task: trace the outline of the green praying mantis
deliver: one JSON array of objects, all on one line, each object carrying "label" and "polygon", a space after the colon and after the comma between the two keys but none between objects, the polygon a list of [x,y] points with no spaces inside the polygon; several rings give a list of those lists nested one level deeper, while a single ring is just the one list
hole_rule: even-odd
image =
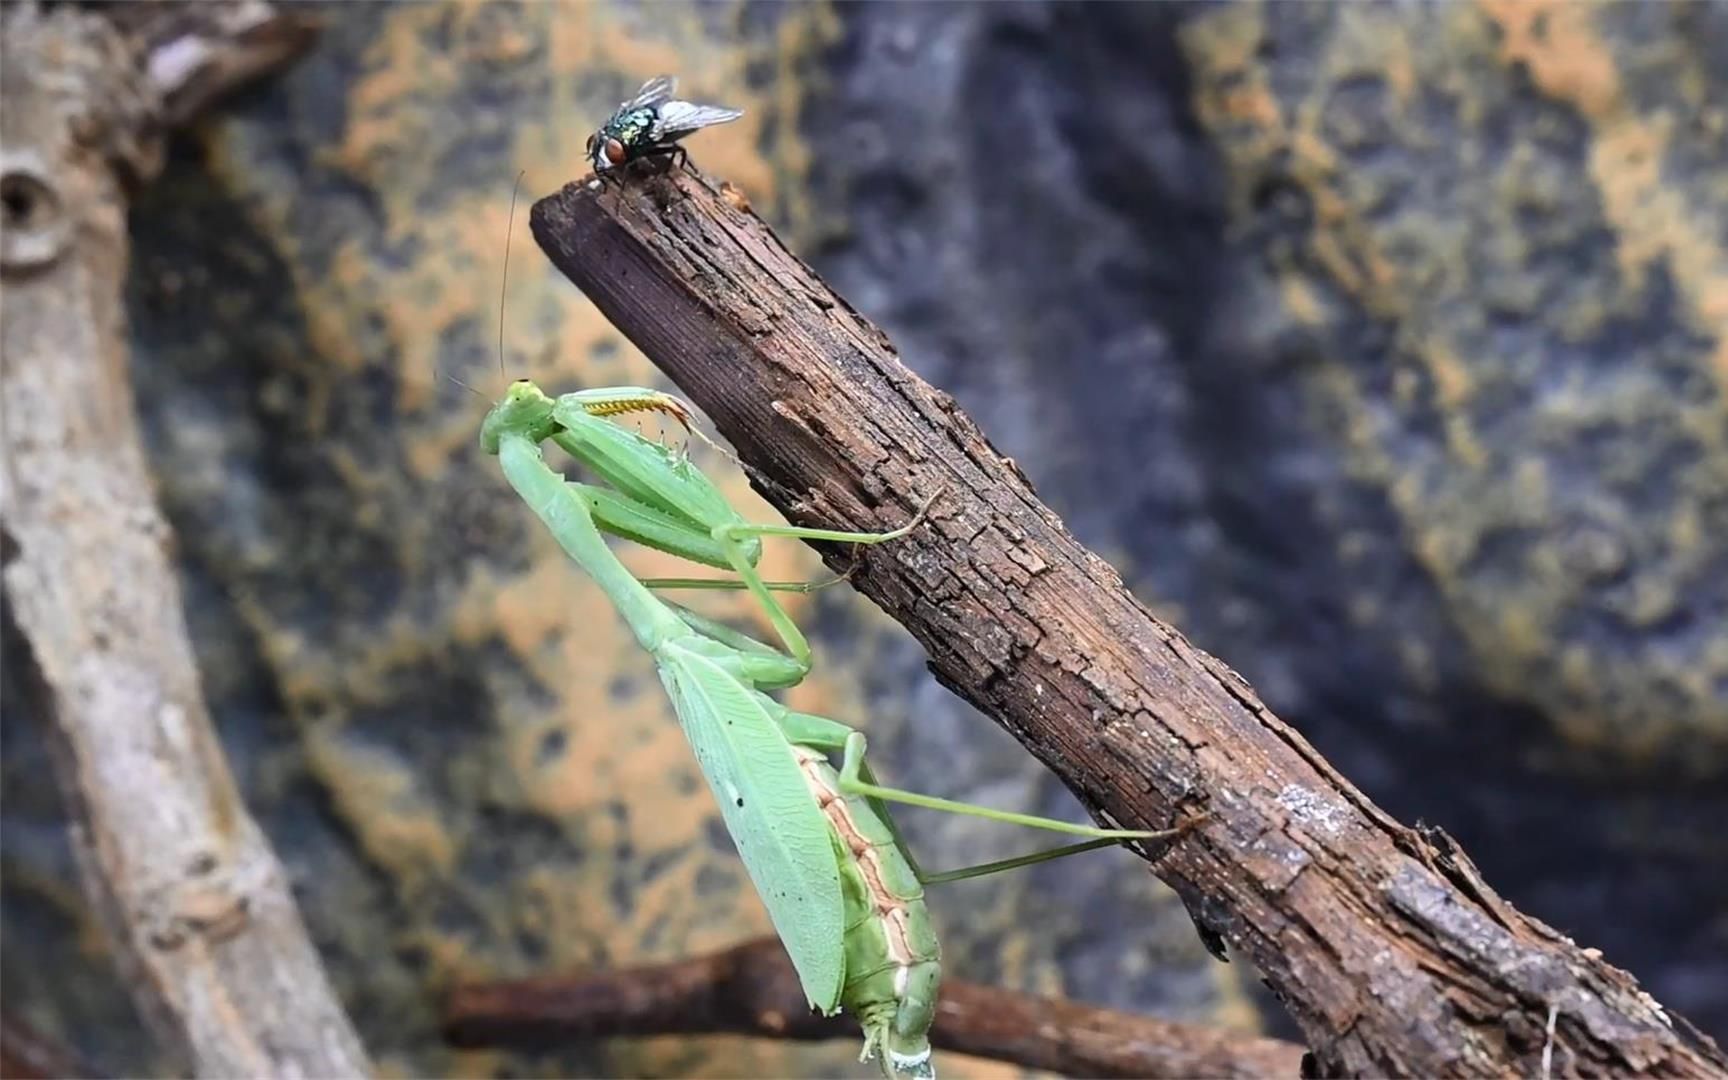
[{"label": "green praying mantis", "polygon": [[[526,379],[514,383],[483,421],[481,447],[498,458],[507,480],[570,556],[602,589],[654,663],[750,878],[792,960],[810,1005],[828,1015],[845,1009],[858,1020],[866,1036],[860,1061],[875,1057],[886,1077],[934,1077],[929,1038],[940,976],[939,947],[924,904],[924,886],[1002,871],[1130,840],[1163,840],[1183,832],[1108,829],[982,807],[881,786],[866,763],[866,735],[838,721],[789,709],[768,694],[802,682],[812,666],[811,647],[773,592],[813,585],[765,582],[756,569],[764,536],[872,545],[899,539],[924,522],[930,502],[898,530],[870,533],[747,523],[687,456],[608,419],[623,413],[668,414],[692,431],[689,408],[672,395],[634,386],[589,390],[550,397]],[[946,811],[1088,838],[1059,847],[939,874],[920,870],[889,812],[890,802]],[[742,588],[759,603],[782,647],[777,648],[657,596],[663,588]],[[638,579],[613,555],[603,533],[638,542],[707,567],[734,573],[736,578]],[[600,483],[569,481],[545,461],[541,447],[550,440]]]}]

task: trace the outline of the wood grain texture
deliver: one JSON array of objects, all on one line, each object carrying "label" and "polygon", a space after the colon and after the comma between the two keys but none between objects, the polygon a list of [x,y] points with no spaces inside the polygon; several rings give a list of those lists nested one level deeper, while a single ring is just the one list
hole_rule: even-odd
[{"label": "wood grain texture", "polygon": [[152,175],[157,159],[157,96],[126,40],[103,19],[68,8],[7,7],[4,40],[4,240],[0,260],[5,289],[4,368],[0,375],[5,613],[28,643],[34,670],[10,676],[40,678],[52,711],[84,883],[103,916],[129,986],[160,1039],[200,1075],[337,1077],[368,1074],[366,1056],[330,986],[298,914],[284,869],[240,798],[206,709],[188,636],[167,526],[156,504],[132,397],[121,295],[127,266],[126,190]]},{"label": "wood grain texture", "polygon": [[1728,1063],[1714,1043],[1650,999],[1631,976],[1502,901],[1443,833],[1408,829],[1381,811],[1261,703],[1247,682],[1139,605],[1110,566],[1076,542],[951,398],[904,368],[887,338],[824,284],[739,199],[725,199],[691,173],[638,169],[624,189],[572,184],[533,207],[533,235],[555,264],[708,414],[737,450],[758,489],[796,524],[879,530],[901,524],[926,499],[939,495],[927,525],[900,542],[858,552],[817,544],[833,569],[858,564],[852,583],[918,637],[939,680],[1006,727],[1105,822],[1152,830],[1210,815],[1170,850],[1142,852],[1183,900],[1209,944],[1226,943],[1253,963],[1305,1031],[1324,1074],[1461,1075],[1539,1072],[1545,1048],[1558,1072],[1720,1075]]}]

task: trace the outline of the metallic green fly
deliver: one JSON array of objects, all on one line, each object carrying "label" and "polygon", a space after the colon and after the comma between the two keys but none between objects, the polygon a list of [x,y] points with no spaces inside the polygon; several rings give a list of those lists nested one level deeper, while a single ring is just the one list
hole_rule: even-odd
[{"label": "metallic green fly", "polygon": [[663,74],[645,82],[632,98],[622,103],[587,142],[587,154],[596,172],[603,177],[609,169],[646,157],[685,154],[678,141],[703,128],[733,121],[744,115],[742,110],[675,100],[676,78]]}]

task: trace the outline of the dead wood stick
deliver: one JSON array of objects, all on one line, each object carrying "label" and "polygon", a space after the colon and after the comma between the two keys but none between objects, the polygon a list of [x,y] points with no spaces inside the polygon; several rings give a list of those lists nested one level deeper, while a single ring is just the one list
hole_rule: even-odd
[{"label": "dead wood stick", "polygon": [[1324,1073],[1439,1075],[1538,1072],[1554,1008],[1553,1065],[1564,1072],[1722,1075],[1728,1063],[1714,1043],[1649,999],[1631,976],[1501,900],[1448,837],[1410,830],[1381,811],[1260,702],[1246,681],[1136,603],[1112,568],[1076,542],[954,402],[903,367],[886,337],[825,285],[739,200],[727,200],[684,171],[656,177],[640,169],[623,191],[572,184],[533,207],[531,226],[541,248],[616,326],[703,408],[738,451],[757,489],[796,524],[877,530],[902,524],[924,500],[937,496],[929,523],[904,540],[858,552],[816,544],[834,569],[858,565],[851,582],[919,638],[940,681],[1004,725],[1104,820],[1149,830],[1211,815],[1157,862],[1157,873],[1181,895],[1207,942],[1243,951],[1300,1023]]},{"label": "dead wood stick", "polygon": [[63,1080],[67,1078],[83,1078],[91,1080],[101,1075],[92,1067],[79,1059],[63,1046],[39,1032],[16,1015],[0,1015],[0,1077],[4,1080]]},{"label": "dead wood stick", "polygon": [[[583,1038],[726,1033],[808,1041],[858,1036],[857,1024],[844,1017],[824,1018],[809,1011],[796,974],[777,938],[763,938],[693,960],[601,973],[578,978],[546,978],[458,987],[445,1002],[444,1026],[448,1039],[461,1046],[549,1049]],[[1304,1049],[1293,1044],[949,980],[943,984],[932,1040],[937,1048],[1065,1074],[1092,1077],[1265,1077],[1298,1075]]]},{"label": "dead wood stick", "polygon": [[160,96],[171,85],[155,80],[131,42],[104,19],[67,6],[8,5],[4,11],[3,122],[5,141],[0,193],[6,225],[0,256],[5,302],[0,400],[0,487],[4,596],[50,703],[56,747],[85,883],[139,1004],[170,1052],[209,1076],[355,1076],[370,1072],[363,1049],[333,993],[296,910],[284,870],[240,799],[202,699],[163,518],[155,503],[130,389],[121,295],[127,259],[126,193],[153,174],[159,159]]},{"label": "dead wood stick", "polygon": [[97,6],[108,21],[129,37],[157,100],[162,124],[170,129],[189,123],[238,88],[280,69],[314,44],[318,27],[317,18],[307,11],[263,0],[158,0],[144,4],[131,0],[106,0]]}]

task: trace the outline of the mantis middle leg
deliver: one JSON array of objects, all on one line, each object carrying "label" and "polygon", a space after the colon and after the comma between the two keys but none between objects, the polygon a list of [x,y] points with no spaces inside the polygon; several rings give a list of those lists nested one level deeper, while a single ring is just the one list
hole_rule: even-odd
[{"label": "mantis middle leg", "polygon": [[860,544],[876,544],[904,537],[923,521],[936,498],[932,497],[906,525],[890,531],[876,533],[818,529],[793,526],[729,523],[715,526],[711,534],[726,550],[733,568],[763,609],[787,653],[808,670],[813,656],[807,640],[748,559],[742,541],[748,538],[772,536]]}]

